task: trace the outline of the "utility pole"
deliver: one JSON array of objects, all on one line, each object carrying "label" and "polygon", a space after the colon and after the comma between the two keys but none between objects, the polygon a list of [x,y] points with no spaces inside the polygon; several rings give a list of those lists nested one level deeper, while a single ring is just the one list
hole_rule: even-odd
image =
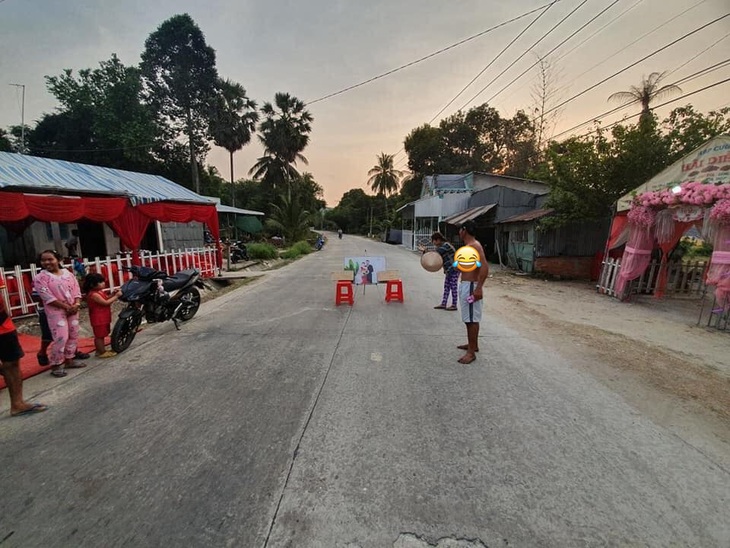
[{"label": "utility pole", "polygon": [[21,84],[12,84],[12,83],[8,85],[20,88],[22,88],[22,95],[21,118],[21,148],[19,152],[22,154],[25,152],[25,135],[24,114],[25,92],[25,85]]}]

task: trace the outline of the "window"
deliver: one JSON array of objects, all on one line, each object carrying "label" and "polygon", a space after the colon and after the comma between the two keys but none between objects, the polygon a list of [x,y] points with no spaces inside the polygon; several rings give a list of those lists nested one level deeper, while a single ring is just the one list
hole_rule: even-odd
[{"label": "window", "polygon": [[517,230],[510,232],[510,240],[514,242],[528,242],[528,230]]},{"label": "window", "polygon": [[[63,223],[64,224],[59,223],[59,231],[61,240],[63,241],[67,240],[70,236],[70,225]],[[52,222],[45,222],[46,230],[46,236],[48,241],[54,241],[52,226]]]}]

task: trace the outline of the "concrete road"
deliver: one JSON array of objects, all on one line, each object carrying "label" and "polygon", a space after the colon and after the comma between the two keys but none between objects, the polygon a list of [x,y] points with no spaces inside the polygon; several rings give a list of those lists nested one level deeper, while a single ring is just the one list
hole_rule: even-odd
[{"label": "concrete road", "polygon": [[[433,310],[441,294],[442,274],[423,271],[414,253],[347,235],[341,242],[335,237],[321,250],[241,289],[204,304],[196,318],[177,333],[171,323],[144,329],[128,352],[58,380],[45,375],[27,381],[26,390],[53,407],[47,414],[9,419],[7,395],[2,394],[0,428],[0,547],[194,546],[383,548],[535,546],[730,546],[730,473],[694,448],[642,416],[611,391],[560,356],[552,355],[499,322],[506,309],[488,314],[482,329],[480,358],[469,367],[456,363],[466,333],[457,313]],[[357,288],[354,307],[335,307],[330,271],[341,268],[343,256],[385,255],[389,266],[402,272],[407,302],[385,304],[383,286]]]}]

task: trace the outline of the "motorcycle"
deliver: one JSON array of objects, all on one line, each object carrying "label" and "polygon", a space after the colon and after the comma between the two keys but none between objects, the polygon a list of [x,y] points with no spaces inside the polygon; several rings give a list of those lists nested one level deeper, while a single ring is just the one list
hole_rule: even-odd
[{"label": "motorcycle", "polygon": [[230,258],[232,263],[235,264],[240,261],[249,261],[249,257],[246,246],[242,242],[238,241],[231,244],[230,249]]},{"label": "motorcycle", "polygon": [[137,265],[122,270],[132,273],[133,277],[121,287],[122,295],[119,299],[128,304],[120,313],[111,334],[111,349],[118,353],[127,349],[134,339],[143,318],[149,323],[155,323],[171,320],[179,331],[179,323],[192,319],[199,309],[201,298],[198,288],[205,288],[200,278],[200,270],[191,269],[178,272],[170,277],[166,272],[147,267]]},{"label": "motorcycle", "polygon": [[316,243],[315,244],[315,249],[318,251],[322,249],[325,243],[324,237],[320,235]]}]

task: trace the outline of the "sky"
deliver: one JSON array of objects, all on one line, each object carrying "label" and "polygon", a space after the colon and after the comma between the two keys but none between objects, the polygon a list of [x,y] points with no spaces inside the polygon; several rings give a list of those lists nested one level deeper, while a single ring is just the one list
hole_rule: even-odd
[{"label": "sky", "polygon": [[[21,89],[8,84],[25,84],[25,123],[32,125],[43,115],[58,107],[54,97],[47,91],[44,76],[60,74],[63,69],[95,68],[115,52],[126,65],[138,65],[146,38],[171,16],[186,12],[195,20],[216,52],[218,74],[243,84],[249,96],[260,104],[272,100],[276,92],[287,92],[308,103],[314,120],[310,144],[303,154],[310,162],[297,168],[311,173],[323,189],[328,206],[335,206],[345,191],[359,187],[369,192],[367,175],[380,153],[395,154],[396,167],[406,169],[403,140],[411,130],[431,121],[464,87],[492,61],[492,65],[434,121],[488,101],[505,118],[522,109],[531,113],[535,106],[534,91],[539,75],[536,66],[509,86],[510,82],[604,9],[609,9],[548,56],[554,105],[570,100],[558,110],[553,136],[596,117],[617,106],[606,99],[614,92],[626,90],[651,72],[672,71],[665,81],[670,84],[730,58],[730,16],[627,69],[623,69],[730,11],[728,0],[617,0],[559,0],[497,59],[498,55],[540,12],[506,25],[390,75],[322,101],[318,99],[420,59],[545,4],[551,0],[500,1],[496,0],[369,0],[365,2],[354,0],[155,0],[0,0],[0,128],[21,124]],[[702,113],[730,105],[730,81],[657,110],[662,118],[674,107],[690,103]],[[684,95],[730,78],[730,64],[680,84]],[[235,179],[243,178],[263,151],[256,138],[234,157]],[[206,160],[229,179],[228,153],[214,145]],[[633,106],[602,119],[604,126],[639,111]],[[575,8],[576,12],[533,48],[537,41]],[[588,132],[589,125],[572,133]]]}]

